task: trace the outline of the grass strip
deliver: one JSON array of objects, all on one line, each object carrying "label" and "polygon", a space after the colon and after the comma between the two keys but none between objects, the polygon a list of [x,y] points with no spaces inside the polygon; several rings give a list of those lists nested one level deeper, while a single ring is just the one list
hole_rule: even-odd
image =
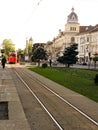
[{"label": "grass strip", "polygon": [[96,74],[98,74],[98,72],[97,71],[87,70],[72,68],[50,67],[46,68],[36,67],[31,67],[27,68],[30,69],[30,70],[35,72],[45,77],[49,78],[49,79],[58,83],[68,88],[85,96],[97,102],[98,102],[98,86],[95,85],[94,80]]}]

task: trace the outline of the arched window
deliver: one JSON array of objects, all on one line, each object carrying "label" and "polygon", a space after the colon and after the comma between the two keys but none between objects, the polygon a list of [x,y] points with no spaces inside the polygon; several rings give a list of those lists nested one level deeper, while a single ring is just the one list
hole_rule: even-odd
[{"label": "arched window", "polygon": [[71,37],[71,42],[75,42],[75,38],[73,37]]}]

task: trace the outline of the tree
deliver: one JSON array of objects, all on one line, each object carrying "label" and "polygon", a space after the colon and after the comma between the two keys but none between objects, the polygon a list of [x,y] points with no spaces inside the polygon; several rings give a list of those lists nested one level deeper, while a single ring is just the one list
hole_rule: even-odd
[{"label": "tree", "polygon": [[15,47],[11,39],[4,39],[2,45],[3,46],[5,55],[8,56],[9,52],[15,52]]},{"label": "tree", "polygon": [[95,57],[93,58],[94,64],[95,70],[96,68],[96,63],[98,60],[98,54],[95,54]]},{"label": "tree", "polygon": [[40,60],[47,60],[47,54],[43,47],[39,47],[34,51],[33,52],[32,61],[37,62],[38,62],[38,66],[40,66]]},{"label": "tree", "polygon": [[78,62],[78,56],[77,58],[78,52],[76,51],[78,47],[78,44],[75,43],[70,46],[71,47],[65,48],[65,50],[63,56],[60,57],[56,60],[59,61],[59,62],[64,64],[67,65],[68,69],[69,68],[71,64],[76,64],[77,60]]},{"label": "tree", "polygon": [[17,51],[17,55],[18,61],[24,61],[25,57],[25,50],[19,49]]},{"label": "tree", "polygon": [[29,58],[32,54],[32,43],[28,43],[28,50]]}]

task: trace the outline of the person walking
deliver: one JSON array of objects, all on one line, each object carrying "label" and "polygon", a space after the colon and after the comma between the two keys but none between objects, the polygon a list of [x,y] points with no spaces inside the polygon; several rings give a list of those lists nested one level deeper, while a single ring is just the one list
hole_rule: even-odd
[{"label": "person walking", "polygon": [[1,61],[3,69],[5,68],[6,59],[5,56],[3,56]]},{"label": "person walking", "polygon": [[52,62],[51,58],[49,61],[50,67],[51,67]]}]

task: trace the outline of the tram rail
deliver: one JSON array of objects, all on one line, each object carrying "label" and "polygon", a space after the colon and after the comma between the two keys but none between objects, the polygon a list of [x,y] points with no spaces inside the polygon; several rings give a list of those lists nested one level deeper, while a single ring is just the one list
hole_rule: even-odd
[{"label": "tram rail", "polygon": [[57,126],[59,130],[73,130],[71,129],[80,130],[97,130],[98,128],[98,122],[91,118],[90,116],[83,112],[78,108],[66,100],[54,91],[53,90],[49,88],[50,87],[44,84],[39,80],[36,77],[32,76],[32,73],[23,68],[20,69],[16,67],[15,72],[19,78],[24,84],[26,87],[32,94],[43,108],[47,113],[53,121]]}]

